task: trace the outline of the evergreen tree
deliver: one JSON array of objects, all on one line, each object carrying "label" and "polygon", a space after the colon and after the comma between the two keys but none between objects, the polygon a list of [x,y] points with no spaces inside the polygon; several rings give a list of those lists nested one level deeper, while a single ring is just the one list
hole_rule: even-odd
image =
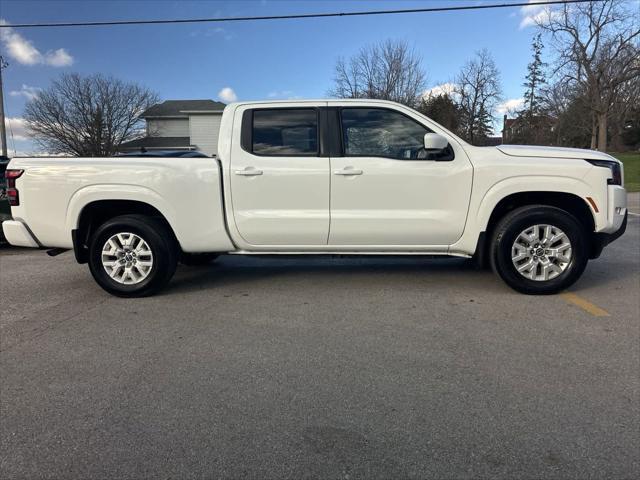
[{"label": "evergreen tree", "polygon": [[492,136],[493,132],[493,116],[491,111],[487,109],[487,105],[482,105],[479,110],[478,119],[473,133],[473,137],[475,138],[478,145],[484,145],[488,138]]},{"label": "evergreen tree", "polygon": [[524,108],[518,114],[522,123],[521,136],[524,138],[516,139],[528,143],[538,143],[542,140],[541,135],[545,129],[543,120],[544,112],[542,96],[542,88],[546,84],[545,71],[546,64],[542,60],[542,52],[544,48],[540,33],[534,37],[532,44],[532,51],[533,57],[527,68],[526,80],[522,86],[525,87],[524,98]]},{"label": "evergreen tree", "polygon": [[537,34],[532,43],[533,59],[529,64],[527,68],[528,72],[526,76],[526,82],[522,85],[526,88],[524,106],[529,118],[543,114],[541,95],[541,90],[546,81],[544,69],[547,65],[542,60],[542,52],[544,47],[542,43],[541,34]]},{"label": "evergreen tree", "polygon": [[430,95],[422,99],[417,109],[422,113],[439,124],[453,132],[457,133],[459,126],[459,110],[456,104],[447,93],[435,95]]}]

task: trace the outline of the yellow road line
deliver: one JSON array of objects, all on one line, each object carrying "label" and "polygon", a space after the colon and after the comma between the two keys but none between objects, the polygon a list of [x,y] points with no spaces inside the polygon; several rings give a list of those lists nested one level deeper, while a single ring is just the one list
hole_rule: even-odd
[{"label": "yellow road line", "polygon": [[574,293],[567,292],[560,294],[566,301],[575,305],[579,307],[594,316],[599,317],[610,316],[610,314],[605,310],[590,302]]}]

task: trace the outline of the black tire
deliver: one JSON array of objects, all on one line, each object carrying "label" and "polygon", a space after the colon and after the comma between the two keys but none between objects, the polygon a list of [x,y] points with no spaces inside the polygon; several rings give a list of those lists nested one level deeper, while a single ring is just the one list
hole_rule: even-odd
[{"label": "black tire", "polygon": [[180,259],[180,263],[186,266],[199,266],[206,265],[214,261],[219,255],[215,253],[182,253]]},{"label": "black tire", "polygon": [[[89,268],[95,280],[104,290],[113,295],[121,297],[141,297],[153,295],[163,288],[169,282],[176,270],[178,255],[178,248],[172,233],[167,225],[159,219],[142,215],[122,215],[109,220],[99,227],[92,236],[89,249]],[[120,283],[110,277],[102,263],[102,249],[105,244],[113,235],[124,232],[136,234],[146,242],[153,255],[153,263],[146,278],[136,284],[126,284]]]},{"label": "black tire", "polygon": [[[584,227],[573,215],[559,208],[539,205],[532,205],[518,208],[509,213],[500,220],[493,232],[490,250],[491,267],[510,287],[522,293],[542,295],[558,293],[572,285],[583,273],[587,263],[589,254],[589,243],[587,233]],[[539,224],[547,224],[560,228],[567,236],[571,244],[572,253],[570,261],[562,273],[552,279],[539,281],[527,278],[518,272],[512,260],[512,247],[518,235],[529,227]]]}]

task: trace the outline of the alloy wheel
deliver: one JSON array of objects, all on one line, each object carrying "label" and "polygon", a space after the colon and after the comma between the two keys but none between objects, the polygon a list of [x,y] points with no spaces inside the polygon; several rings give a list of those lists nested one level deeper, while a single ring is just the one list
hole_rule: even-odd
[{"label": "alloy wheel", "polygon": [[121,284],[132,285],[138,284],[147,278],[153,267],[153,254],[147,242],[141,237],[133,233],[125,232],[112,235],[102,247],[101,260],[104,269],[111,279]]},{"label": "alloy wheel", "polygon": [[572,247],[569,237],[558,227],[546,224],[537,224],[524,229],[516,238],[511,248],[511,258],[514,266],[521,275],[528,279],[536,281],[546,281],[554,279],[565,271],[572,261]]}]

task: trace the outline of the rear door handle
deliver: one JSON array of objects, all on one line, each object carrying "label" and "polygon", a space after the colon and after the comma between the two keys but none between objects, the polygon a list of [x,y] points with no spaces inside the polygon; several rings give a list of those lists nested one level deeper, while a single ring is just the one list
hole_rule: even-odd
[{"label": "rear door handle", "polygon": [[341,170],[335,170],[333,173],[336,175],[342,175],[346,176],[355,175],[362,175],[363,171],[359,169],[349,168],[351,167],[347,167]]},{"label": "rear door handle", "polygon": [[235,170],[234,174],[238,175],[243,176],[255,176],[262,175],[264,171],[256,169],[253,167],[246,167],[245,169],[241,170]]}]

